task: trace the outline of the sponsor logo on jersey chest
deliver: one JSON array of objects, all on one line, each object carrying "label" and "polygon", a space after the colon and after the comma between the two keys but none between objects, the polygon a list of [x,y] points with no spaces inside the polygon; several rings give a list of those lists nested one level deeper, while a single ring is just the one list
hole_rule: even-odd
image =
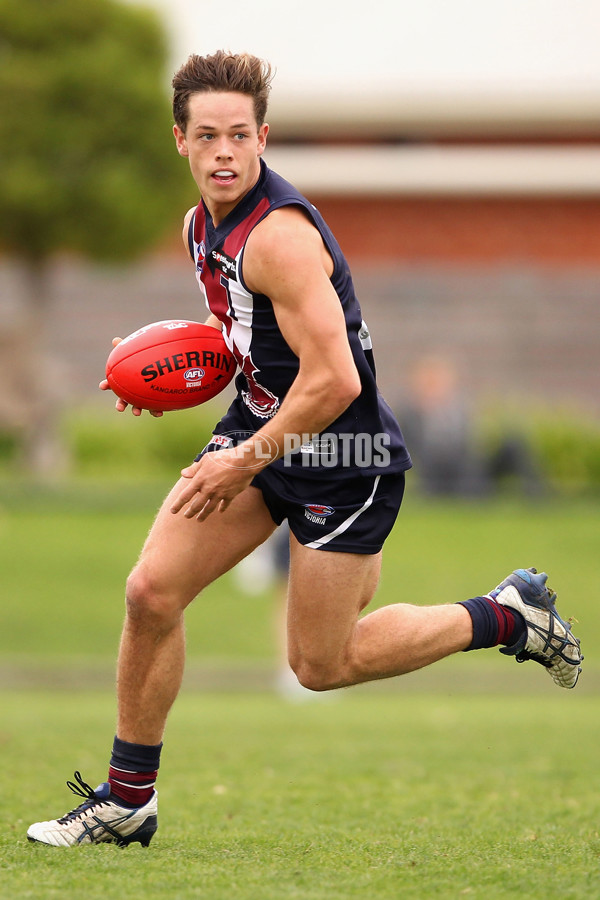
[{"label": "sponsor logo on jersey chest", "polygon": [[236,260],[230,257],[221,251],[213,250],[210,255],[214,265],[222,271],[225,275],[236,278],[237,267]]}]

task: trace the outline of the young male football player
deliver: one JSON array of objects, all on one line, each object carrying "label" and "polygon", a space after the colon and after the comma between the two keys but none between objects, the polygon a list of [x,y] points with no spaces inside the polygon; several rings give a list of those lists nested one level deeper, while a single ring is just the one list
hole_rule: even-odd
[{"label": "young male football player", "polygon": [[502,652],[541,663],[560,687],[574,688],[580,669],[579,643],[556,612],[545,574],[519,568],[489,594],[453,604],[421,607],[402,602],[359,616],[374,595],[380,571],[382,545],[396,518],[410,461],[398,424],[377,389],[370,339],[341,249],[315,207],[262,161],[269,131],[265,118],[271,76],[269,65],[250,55],[219,52],[207,57],[192,56],[174,77],[174,134],[178,153],[187,159],[201,199],[185,218],[183,235],[214,327],[221,328],[238,364],[237,395],[204,451],[182,474],[160,510],[127,586],[126,613],[118,661],[118,718],[107,781],[93,791],[77,772],[70,786],[84,801],[64,817],[30,826],[29,839],[57,846],[106,841],[148,844],[157,827],[156,781],[166,719],[180,687],[184,665],[184,610],[203,589],[257,547],[287,517],[291,534],[288,610],[288,659],[301,684],[317,692],[410,672],[459,651],[502,645]]}]

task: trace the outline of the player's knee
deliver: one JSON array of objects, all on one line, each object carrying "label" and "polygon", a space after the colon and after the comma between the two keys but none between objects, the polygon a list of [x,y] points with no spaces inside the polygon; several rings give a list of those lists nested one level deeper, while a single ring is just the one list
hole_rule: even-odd
[{"label": "player's knee", "polygon": [[155,579],[150,570],[142,564],[138,564],[128,577],[126,587],[126,604],[127,614],[130,621],[145,621],[168,622],[181,613],[178,608],[175,615],[173,600],[162,587],[159,580]]},{"label": "player's knee", "polygon": [[317,692],[323,692],[337,688],[343,683],[340,679],[340,673],[338,669],[333,667],[329,664],[320,664],[304,659],[290,660],[290,664],[300,684],[307,689]]}]

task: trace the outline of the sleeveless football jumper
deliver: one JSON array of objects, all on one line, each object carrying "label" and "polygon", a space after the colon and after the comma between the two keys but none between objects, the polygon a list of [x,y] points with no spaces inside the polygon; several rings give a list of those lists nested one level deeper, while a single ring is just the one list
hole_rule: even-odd
[{"label": "sleeveless football jumper", "polygon": [[371,340],[356,297],[348,265],[334,236],[316,208],[288,182],[267,167],[261,158],[259,179],[251,190],[215,229],[203,200],[199,203],[191,219],[188,235],[190,253],[195,261],[197,280],[209,311],[222,323],[225,340],[240,368],[236,380],[237,396],[215,430],[215,449],[245,440],[277,412],[299,370],[299,361],[281,334],[271,300],[248,289],[243,279],[243,259],[246,242],[253,228],[274,210],[287,206],[296,206],[303,209],[319,232],[334,264],[331,280],[343,310],[349,343],[362,385],[361,393],[337,419],[319,436],[313,436],[303,447],[270,464],[267,469],[277,469],[281,475],[309,475],[311,479],[398,473],[410,468],[411,463],[398,423],[377,388]]}]

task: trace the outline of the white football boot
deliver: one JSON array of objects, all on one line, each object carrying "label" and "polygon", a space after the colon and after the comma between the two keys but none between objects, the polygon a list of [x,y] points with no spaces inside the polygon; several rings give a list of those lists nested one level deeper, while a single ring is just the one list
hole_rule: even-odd
[{"label": "white football boot", "polygon": [[500,648],[501,653],[515,656],[517,662],[524,662],[531,659],[543,665],[558,686],[569,689],[574,688],[579,678],[583,657],[580,650],[580,641],[572,635],[570,623],[563,620],[558,614],[555,607],[556,595],[546,586],[547,576],[533,568],[516,570],[488,595],[498,603],[521,613],[526,623],[526,633],[515,645]]},{"label": "white football boot", "polygon": [[30,841],[59,847],[72,846],[89,843],[110,842],[123,847],[136,841],[147,847],[157,828],[157,795],[156,790],[145,805],[138,808],[127,808],[110,799],[110,784],[104,783],[94,790],[83,781],[79,772],[74,772],[76,784],[67,780],[67,786],[76,794],[85,798],[83,803],[59,819],[36,823],[30,826],[26,835]]}]

